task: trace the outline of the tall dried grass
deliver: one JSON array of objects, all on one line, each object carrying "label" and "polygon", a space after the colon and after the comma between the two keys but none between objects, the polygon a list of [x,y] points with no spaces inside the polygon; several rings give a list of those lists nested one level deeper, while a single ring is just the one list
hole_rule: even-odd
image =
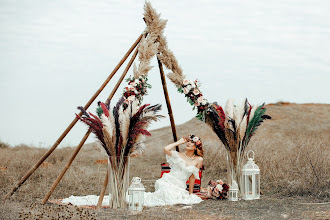
[{"label": "tall dried grass", "polygon": [[[106,166],[102,164],[93,164],[96,160],[102,157],[103,153],[100,153],[100,148],[83,150],[79,154],[56,189],[53,195],[53,198],[61,198],[76,194],[76,195],[99,194],[104,177],[101,173],[105,174],[106,170]],[[19,201],[39,199],[43,198],[60,172],[66,164],[74,150],[74,148],[65,148],[56,150],[30,177],[19,189],[12,197]],[[38,160],[46,153],[47,149],[42,149],[24,146],[19,147],[2,149],[0,151],[0,167],[7,167],[6,171],[0,171],[0,184],[1,188],[0,195],[2,197],[10,190],[13,185],[17,183]]]}]

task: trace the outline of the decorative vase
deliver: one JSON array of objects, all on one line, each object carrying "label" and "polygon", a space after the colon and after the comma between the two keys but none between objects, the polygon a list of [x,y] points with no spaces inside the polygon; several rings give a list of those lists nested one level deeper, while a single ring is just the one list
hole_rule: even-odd
[{"label": "decorative vase", "polygon": [[109,159],[108,163],[109,167],[108,171],[109,173],[109,184],[108,182],[109,190],[109,202],[110,208],[116,209],[117,208],[127,208],[127,193],[129,185],[129,175],[130,157],[125,156],[110,156]]},{"label": "decorative vase", "polygon": [[242,172],[241,174],[242,164],[242,158],[239,154],[241,153],[227,151],[227,181],[230,186],[234,186],[233,185],[235,181],[237,185],[238,183],[238,188],[240,191],[241,187],[241,178]]}]

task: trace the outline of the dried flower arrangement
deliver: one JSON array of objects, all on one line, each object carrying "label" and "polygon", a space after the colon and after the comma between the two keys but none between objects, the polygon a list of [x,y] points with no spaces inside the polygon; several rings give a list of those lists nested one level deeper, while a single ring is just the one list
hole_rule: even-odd
[{"label": "dried flower arrangement", "polygon": [[226,184],[220,179],[221,180],[214,181],[210,180],[208,184],[207,191],[207,198],[210,198],[218,200],[224,200],[228,199],[228,196],[229,186]]},{"label": "dried flower arrangement", "polygon": [[230,185],[234,179],[240,185],[240,178],[244,155],[245,150],[252,137],[255,133],[257,129],[265,119],[271,119],[270,116],[265,114],[266,110],[263,103],[262,105],[251,106],[246,98],[241,105],[235,105],[231,99],[226,102],[225,111],[221,107],[214,102],[208,109],[205,122],[210,126],[220,139],[227,150],[228,168],[228,180]]}]

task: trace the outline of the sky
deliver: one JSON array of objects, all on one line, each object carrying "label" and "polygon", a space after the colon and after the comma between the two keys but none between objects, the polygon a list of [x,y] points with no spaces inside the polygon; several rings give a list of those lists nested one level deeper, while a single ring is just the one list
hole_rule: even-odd
[{"label": "sky", "polygon": [[[210,101],[224,105],[227,99],[232,98],[239,103],[246,97],[252,105],[282,101],[300,103],[330,103],[330,12],[330,0],[268,0],[231,1],[217,0],[196,1],[192,0],[170,1],[151,0],[152,4],[168,22],[165,31],[169,47],[174,53],[187,78],[199,80],[202,84],[200,88],[206,98]],[[78,113],[77,106],[84,106],[108,76],[145,27],[143,19],[143,9],[144,1],[131,0],[123,1],[97,0],[0,0],[0,115],[0,140],[14,146],[22,144],[32,145],[36,147],[50,147],[58,138]],[[193,118],[196,113],[171,82],[167,80],[168,87],[175,123],[181,124]],[[168,116],[156,59],[151,60],[154,67],[149,73],[149,83],[153,86],[143,103],[163,104],[162,114]],[[62,142],[61,147],[78,145],[87,128],[79,121]],[[126,66],[126,62],[88,110],[95,111],[97,101],[105,101]],[[149,127],[154,129],[170,125],[169,118],[167,117]],[[113,99],[113,104],[119,99],[126,84],[124,81]],[[92,134],[87,143],[96,141]],[[127,76],[133,73],[131,69]]]}]

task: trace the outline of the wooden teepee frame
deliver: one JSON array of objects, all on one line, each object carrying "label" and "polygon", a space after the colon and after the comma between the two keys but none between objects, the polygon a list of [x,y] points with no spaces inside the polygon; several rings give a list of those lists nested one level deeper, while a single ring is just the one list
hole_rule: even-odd
[{"label": "wooden teepee frame", "polygon": [[[138,53],[138,46],[143,36],[146,36],[148,33],[143,32],[137,39],[129,49],[124,56],[120,61],[101,86],[91,98],[83,108],[87,110],[90,106],[95,100],[116,73],[132,52],[135,48],[135,50],[120,78],[114,87],[106,102],[110,101],[113,97],[127,73],[136,57]],[[14,194],[19,188],[39,167],[53,152],[71,130],[78,120],[79,119],[75,118],[64,131],[60,137],[56,141],[53,145],[39,160],[7,194],[4,198],[4,202]],[[71,157],[62,171],[55,181],[46,195],[43,200],[41,204],[45,204],[71,165],[73,161],[81,149],[91,132],[87,131],[71,156]],[[171,106],[169,97],[164,73],[163,68],[161,61],[157,57],[164,94],[170,119],[173,136],[174,141],[177,141],[177,137],[175,125]],[[108,182],[108,172],[107,170],[103,186],[100,195],[97,207],[100,208],[102,203]],[[82,116],[81,111],[78,116]],[[175,150],[179,151],[178,146]]]}]

